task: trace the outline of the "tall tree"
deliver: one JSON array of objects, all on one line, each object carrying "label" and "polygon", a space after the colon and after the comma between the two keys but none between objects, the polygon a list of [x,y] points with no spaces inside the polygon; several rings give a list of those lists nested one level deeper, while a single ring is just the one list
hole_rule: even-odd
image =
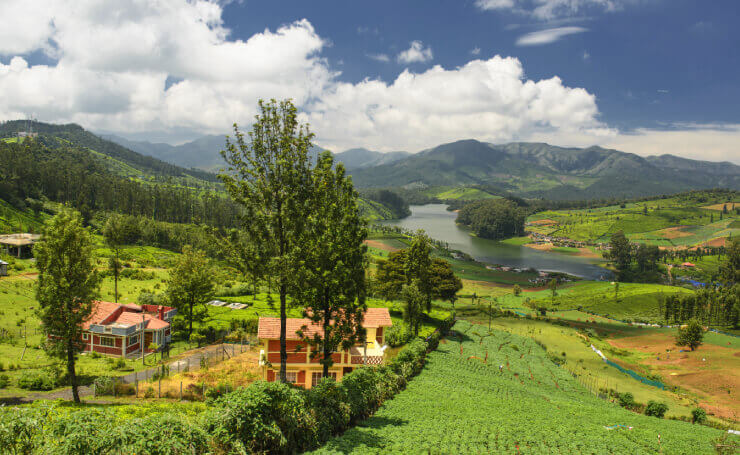
[{"label": "tall tree", "polygon": [[720,266],[720,276],[723,281],[727,283],[740,283],[740,238],[735,238],[730,241],[726,251],[726,259]]},{"label": "tall tree", "polygon": [[420,290],[418,284],[418,280],[414,280],[411,284],[403,286],[401,293],[402,298],[405,304],[403,311],[403,316],[404,320],[408,325],[410,330],[416,335],[418,335],[421,324],[421,320],[426,299],[426,296]]},{"label": "tall tree", "polygon": [[360,216],[357,201],[358,196],[350,178],[346,176],[343,164],[338,162],[335,167],[331,152],[324,152],[319,158],[312,173],[313,181],[310,203],[312,209],[301,237],[301,244],[314,246],[303,251],[301,255],[301,266],[296,269],[295,299],[306,306],[306,316],[321,327],[323,331],[309,334],[303,326],[298,333],[304,341],[312,347],[312,358],[320,357],[324,377],[328,376],[330,368],[333,364],[332,353],[340,349],[347,349],[365,338],[362,322],[365,310],[365,267],[367,246],[363,243],[368,234],[364,221]]},{"label": "tall tree", "polygon": [[51,355],[66,361],[67,371],[75,402],[80,402],[75,366],[76,356],[83,348],[82,339],[82,324],[90,317],[99,282],[95,269],[96,263],[93,253],[93,240],[89,230],[83,227],[81,215],[75,211],[64,209],[47,223],[44,229],[42,239],[34,248],[34,252],[39,273],[37,295],[40,307],[39,314],[47,337],[46,350]]},{"label": "tall tree", "polygon": [[628,240],[622,231],[618,231],[611,236],[610,243],[610,250],[607,255],[614,263],[618,273],[621,276],[629,272],[630,265],[632,260],[632,247]]},{"label": "tall tree", "polygon": [[108,219],[103,229],[103,235],[106,244],[111,250],[113,255],[109,260],[109,269],[113,272],[114,282],[114,295],[116,304],[119,298],[118,289],[118,283],[122,266],[121,259],[120,259],[122,248],[126,240],[126,236],[123,216],[117,214],[113,214]]},{"label": "tall tree", "polygon": [[203,251],[193,249],[190,245],[186,245],[178,261],[172,270],[167,285],[166,293],[170,302],[184,314],[187,309],[186,316],[188,323],[188,340],[192,336],[194,320],[201,320],[205,312],[205,303],[212,298],[215,287],[212,265]]},{"label": "tall tree", "polygon": [[558,284],[557,279],[554,278],[549,282],[548,287],[551,292],[551,300],[553,305],[554,305],[554,301],[557,294],[557,286]]},{"label": "tall tree", "polygon": [[248,141],[234,124],[235,142],[227,138],[226,147],[222,154],[228,166],[220,176],[232,198],[244,208],[243,229],[250,241],[258,243],[264,250],[261,260],[265,272],[276,284],[280,302],[280,381],[286,382],[287,351],[286,326],[288,298],[301,250],[315,247],[315,245],[301,245],[299,240],[310,211],[308,204],[312,184],[308,154],[313,136],[306,125],[299,125],[296,107],[288,100],[279,102],[272,100],[266,103],[259,101],[260,114],[256,116]]},{"label": "tall tree", "polygon": [[431,243],[430,239],[423,230],[418,230],[413,237],[406,256],[406,276],[408,285],[414,283],[424,297],[424,306],[427,312],[431,310],[431,303],[433,291],[431,280],[430,270],[432,261],[430,256],[431,250]]},{"label": "tall tree", "polygon": [[679,346],[688,346],[692,352],[701,345],[703,341],[704,330],[699,321],[695,319],[691,319],[685,327],[679,329],[676,339],[676,344]]},{"label": "tall tree", "polygon": [[449,301],[453,307],[457,298],[457,294],[463,287],[461,280],[454,273],[448,262],[439,258],[432,258],[429,273],[433,296],[442,300]]}]

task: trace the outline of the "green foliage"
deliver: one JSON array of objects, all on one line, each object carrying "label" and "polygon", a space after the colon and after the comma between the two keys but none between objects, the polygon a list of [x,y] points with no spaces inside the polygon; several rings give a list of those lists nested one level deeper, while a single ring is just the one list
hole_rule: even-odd
[{"label": "green foliage", "polygon": [[185,315],[189,323],[188,338],[193,334],[193,322],[204,318],[205,304],[213,296],[215,285],[212,265],[203,252],[186,245],[175,267],[171,272],[166,291],[169,301]]},{"label": "green foliage", "polygon": [[416,281],[409,285],[404,285],[401,292],[401,297],[404,302],[403,313],[403,317],[409,328],[415,335],[418,335],[421,323],[421,320],[426,299],[420,290],[418,285],[418,281]]},{"label": "green foliage", "polygon": [[705,410],[701,408],[695,408],[691,410],[692,419],[692,423],[699,424],[705,423],[707,420],[707,414]]},{"label": "green foliage", "polygon": [[317,422],[317,431],[319,441],[325,441],[331,437],[339,434],[348,427],[351,419],[351,409],[345,388],[338,384],[331,378],[325,377],[318,384],[307,391],[307,402],[309,407],[312,411]]},{"label": "green foliage", "polygon": [[300,256],[300,266],[295,270],[293,295],[295,299],[311,306],[306,310],[308,319],[321,326],[323,330],[307,336],[302,326],[298,334],[311,348],[311,356],[323,365],[323,373],[326,377],[334,362],[330,353],[348,349],[366,337],[361,323],[366,308],[365,255],[368,247],[363,243],[367,236],[364,220],[360,218],[357,205],[357,194],[341,163],[334,165],[332,156],[328,151],[319,156],[317,163],[311,174],[312,184],[308,202],[312,208],[299,242],[302,246]]},{"label": "green foliage", "polygon": [[45,225],[42,240],[33,248],[39,273],[37,295],[40,307],[39,316],[48,338],[44,346],[49,354],[67,362],[67,373],[72,386],[75,401],[79,402],[75,369],[75,355],[82,350],[82,324],[91,315],[93,299],[97,296],[98,281],[93,254],[93,241],[90,232],[82,226],[82,219],[79,213],[65,208]]},{"label": "green foliage", "polygon": [[457,222],[471,228],[476,235],[482,238],[497,240],[524,235],[524,224],[527,214],[526,210],[520,207],[516,203],[506,199],[486,199],[465,205],[458,213]]},{"label": "green foliage", "polygon": [[[272,100],[266,103],[259,100],[260,113],[253,124],[248,143],[243,135],[234,124],[235,142],[227,138],[226,147],[222,154],[228,166],[225,173],[219,176],[233,200],[242,206],[245,214],[243,232],[250,244],[259,249],[252,259],[259,262],[267,275],[273,277],[279,293],[281,327],[285,324],[288,303],[287,298],[296,272],[300,266],[300,253],[316,245],[301,245],[301,235],[312,209],[308,203],[313,183],[311,178],[309,156],[313,135],[306,125],[300,125],[297,116],[297,110],[290,100],[279,102]],[[280,380],[285,381],[286,361],[287,357],[285,337],[281,335],[280,346]]]},{"label": "green foliage", "polygon": [[23,389],[39,391],[41,390],[45,391],[52,390],[56,385],[56,378],[47,371],[37,370],[31,370],[23,373],[18,377],[17,382],[18,387]]},{"label": "green foliage", "polygon": [[633,394],[629,392],[619,393],[619,405],[625,408],[632,408],[635,404],[635,402]]},{"label": "green foliage", "polygon": [[408,202],[405,201],[400,195],[393,191],[385,189],[380,189],[378,190],[363,192],[363,196],[368,199],[379,203],[386,207],[388,207],[391,212],[392,218],[403,218],[409,216],[411,213]]},{"label": "green foliage", "polygon": [[659,418],[663,418],[668,409],[668,405],[665,403],[653,401],[649,401],[645,409],[645,415]]},{"label": "green foliage", "polygon": [[699,347],[702,343],[704,335],[704,331],[703,327],[699,321],[693,319],[688,322],[686,326],[679,329],[676,338],[676,344],[679,346],[688,346],[692,351]]},{"label": "green foliage", "polygon": [[723,281],[727,283],[740,283],[740,239],[734,237],[727,248],[726,259],[720,266],[720,276]]},{"label": "green foliage", "polygon": [[401,325],[393,325],[386,331],[385,336],[385,340],[388,345],[392,347],[396,347],[401,346],[409,342],[414,338],[414,334],[409,330],[407,326]]},{"label": "green foliage", "polygon": [[217,447],[225,452],[268,453],[294,453],[297,449],[314,446],[316,442],[317,421],[308,408],[305,393],[289,385],[277,382],[269,383],[259,381],[246,388],[240,389],[217,400],[206,421],[206,428],[212,436]]}]

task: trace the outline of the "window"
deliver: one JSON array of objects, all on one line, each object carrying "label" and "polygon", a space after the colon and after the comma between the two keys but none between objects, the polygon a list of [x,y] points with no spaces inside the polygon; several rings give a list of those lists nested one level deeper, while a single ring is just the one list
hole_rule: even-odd
[{"label": "window", "polygon": [[139,342],[139,335],[135,335],[128,338],[128,346],[131,346]]},{"label": "window", "polygon": [[83,341],[88,341],[89,339],[89,334],[87,333],[83,333],[82,336]]},{"label": "window", "polygon": [[[312,375],[312,386],[316,386],[318,383],[322,378],[322,372],[313,372]],[[330,372],[328,376],[332,378],[336,381],[337,376],[337,372]]]},{"label": "window", "polygon": [[110,337],[100,337],[100,345],[103,346],[112,347],[115,345],[114,338]]},{"label": "window", "polygon": [[286,379],[288,383],[295,384],[297,383],[297,377],[298,373],[296,372],[286,372]]}]

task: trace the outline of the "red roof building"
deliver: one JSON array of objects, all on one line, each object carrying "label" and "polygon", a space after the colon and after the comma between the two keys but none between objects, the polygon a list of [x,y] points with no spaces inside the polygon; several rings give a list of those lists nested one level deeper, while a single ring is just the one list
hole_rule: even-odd
[{"label": "red roof building", "polygon": [[[366,342],[357,345],[346,351],[332,353],[334,364],[330,369],[329,375],[337,380],[358,367],[365,365],[378,365],[383,363],[385,344],[385,328],[393,325],[387,308],[368,308],[365,312],[362,325],[366,330]],[[303,334],[309,337],[315,334],[323,335],[323,327],[306,318],[287,318],[286,323],[286,331],[288,362],[287,367],[287,377],[289,382],[309,388],[316,384],[322,377],[322,366],[319,362],[321,355],[311,358],[311,347],[306,344],[297,333],[304,327]],[[279,373],[280,363],[280,317],[259,317],[258,337],[262,346],[260,357],[260,364],[263,368],[263,378],[268,381],[275,381]]]},{"label": "red roof building", "polygon": [[178,310],[165,306],[126,304],[98,301],[94,305],[91,315],[83,324],[83,331],[82,340],[85,345],[84,352],[97,352],[103,354],[122,357],[135,357],[141,355],[141,341],[143,336],[144,353],[153,352],[153,344],[160,349],[171,342],[171,333],[170,322]]}]

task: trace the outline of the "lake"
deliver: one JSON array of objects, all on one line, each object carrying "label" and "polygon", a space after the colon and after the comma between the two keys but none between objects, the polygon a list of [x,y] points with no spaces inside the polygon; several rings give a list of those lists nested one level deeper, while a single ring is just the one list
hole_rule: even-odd
[{"label": "lake", "polygon": [[429,204],[420,206],[411,206],[411,215],[405,219],[382,221],[386,225],[397,226],[412,230],[424,229],[430,237],[448,243],[451,249],[463,251],[479,261],[487,263],[503,265],[520,268],[534,268],[538,270],[562,272],[592,280],[605,279],[611,279],[612,275],[610,271],[595,264],[586,258],[557,253],[544,252],[521,246],[510,245],[491,240],[483,239],[470,235],[470,231],[457,225],[455,221],[457,214],[446,210],[446,204]]}]

